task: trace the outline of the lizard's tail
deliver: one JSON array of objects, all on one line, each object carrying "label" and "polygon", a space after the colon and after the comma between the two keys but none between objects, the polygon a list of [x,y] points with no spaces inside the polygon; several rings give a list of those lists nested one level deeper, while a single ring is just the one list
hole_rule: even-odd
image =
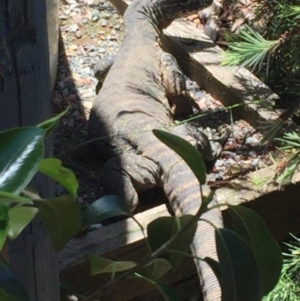
[{"label": "lizard's tail", "polygon": [[[191,170],[183,160],[177,158],[177,162],[173,164],[165,169],[163,179],[163,187],[165,192],[176,215],[189,214],[195,214],[201,205],[200,185],[198,181]],[[218,261],[217,251],[216,250],[215,231],[214,227],[223,227],[223,223],[220,208],[215,208],[202,215],[199,221],[192,245],[191,246],[192,256],[203,259],[209,257]],[[202,287],[205,301],[221,301],[221,289],[217,278],[207,263],[202,260],[194,258]],[[170,157],[168,161],[170,162]]]}]

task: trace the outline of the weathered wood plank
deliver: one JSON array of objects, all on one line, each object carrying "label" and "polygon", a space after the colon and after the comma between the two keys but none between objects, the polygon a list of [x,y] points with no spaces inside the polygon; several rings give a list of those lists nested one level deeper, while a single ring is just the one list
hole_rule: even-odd
[{"label": "weathered wood plank", "polygon": [[259,126],[261,121],[269,121],[277,119],[278,115],[271,107],[278,96],[247,69],[239,67],[222,66],[220,62],[222,55],[224,51],[213,43],[207,36],[196,28],[189,22],[181,20],[172,23],[164,32],[165,34],[162,39],[163,47],[165,50],[171,52],[175,56],[183,70],[190,78],[198,83],[201,87],[215,98],[222,102],[224,106],[232,106],[238,104],[242,105],[235,108],[234,112],[247,121],[253,126]]},{"label": "weathered wood plank", "polygon": [[[51,34],[50,40],[52,52],[51,58],[49,58],[49,47],[47,20],[52,24],[51,30],[56,29],[58,24],[57,11],[58,0],[10,0],[8,1],[0,1],[0,104],[0,130],[18,126],[35,125],[51,116],[51,73],[52,75],[52,87],[56,71],[56,65],[58,42],[58,31]],[[31,301],[59,301],[59,284],[57,255],[46,233],[44,226],[39,220],[34,220],[18,238],[9,244],[9,259],[11,265],[27,289]],[[32,184],[44,197],[50,197],[54,195],[54,187],[52,181],[42,177],[37,177]],[[46,155],[52,155],[52,143],[49,139],[46,146]],[[49,16],[47,16],[47,4],[49,9]]]}]

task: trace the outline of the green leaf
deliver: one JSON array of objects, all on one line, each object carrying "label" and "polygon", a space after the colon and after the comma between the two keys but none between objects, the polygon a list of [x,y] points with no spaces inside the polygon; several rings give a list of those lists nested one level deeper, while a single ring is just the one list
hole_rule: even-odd
[{"label": "green leaf", "polygon": [[61,118],[66,114],[69,109],[68,107],[67,109],[62,112],[56,116],[41,123],[36,126],[43,129],[44,131],[45,129],[46,135],[45,134],[46,138],[55,128],[58,124]]},{"label": "green leaf", "polygon": [[180,261],[183,257],[183,255],[172,252],[167,252],[171,250],[182,252],[188,252],[194,236],[197,226],[197,219],[194,223],[190,223],[193,219],[193,215],[185,215],[180,217],[161,217],[156,219],[150,223],[147,228],[148,241],[152,252],[154,252],[167,243],[179,230],[188,225],[183,231],[184,231],[183,235],[178,236],[168,247],[167,251],[161,257],[165,259],[170,262],[172,266],[176,266]]},{"label": "green leaf", "polygon": [[18,278],[14,272],[8,268],[2,265],[0,267],[0,300],[3,301],[29,301],[29,298],[23,286],[18,279]]},{"label": "green leaf", "polygon": [[29,205],[33,204],[32,200],[30,198],[22,197],[18,195],[4,191],[0,191],[0,203],[5,203],[9,204],[13,203],[24,204],[29,204]]},{"label": "green leaf", "polygon": [[154,129],[153,134],[160,140],[173,150],[180,156],[181,156],[191,169],[201,184],[205,184],[206,180],[206,167],[202,156],[199,151],[188,142],[182,138],[176,135],[160,130]]},{"label": "green leaf", "polygon": [[276,285],[280,277],[282,265],[282,255],[281,250],[277,242],[275,241],[261,217],[251,209],[241,206],[229,206],[229,212],[233,222],[234,230],[248,242],[257,260],[260,272],[260,277],[263,296],[264,295],[268,294]]},{"label": "green leaf", "polygon": [[249,68],[252,70],[257,69],[261,69],[264,61],[267,59],[267,69],[269,64],[268,58],[276,49],[280,44],[280,40],[269,41],[264,39],[259,33],[255,31],[250,27],[246,26],[244,30],[239,34],[239,38],[243,41],[229,43],[229,50],[225,52],[222,56],[221,61],[222,65],[240,65],[243,67]]},{"label": "green leaf", "polygon": [[1,251],[5,243],[7,237],[9,221],[8,210],[8,206],[5,204],[0,204],[0,249]]},{"label": "green leaf", "polygon": [[114,273],[128,270],[133,268],[137,265],[135,262],[129,261],[114,261],[103,258],[98,256],[92,255],[91,255],[87,257],[90,265],[91,273],[92,276],[103,273],[110,273],[114,274]]},{"label": "green leaf", "polygon": [[172,265],[166,260],[162,258],[155,258],[146,265],[143,268],[139,273],[145,277],[146,277],[152,280],[156,280],[158,279],[172,268]]},{"label": "green leaf", "polygon": [[42,129],[35,127],[24,127],[22,128],[16,128],[2,132],[0,132],[0,190],[18,194],[26,187],[38,170],[38,166],[44,155],[44,132]]},{"label": "green leaf", "polygon": [[9,226],[8,235],[12,240],[16,238],[22,231],[33,219],[37,213],[38,209],[34,207],[27,207],[21,206],[23,207],[16,207],[10,208],[8,212],[9,220]]},{"label": "green leaf", "polygon": [[81,227],[80,210],[80,206],[76,200],[69,196],[64,196],[51,199],[37,200],[36,204],[39,210],[39,213],[47,229],[48,233],[52,240],[54,246],[56,250],[60,250],[69,240],[77,234]]},{"label": "green leaf", "polygon": [[8,233],[8,227],[2,230],[0,230],[0,251],[2,250],[6,241]]},{"label": "green leaf", "polygon": [[155,286],[160,292],[163,296],[166,301],[182,301],[182,299],[174,289],[170,286],[163,283],[154,281],[137,273],[135,273],[135,276],[148,282]]},{"label": "green leaf", "polygon": [[132,213],[126,203],[123,199],[116,195],[107,195],[92,203],[85,211],[83,215],[83,225],[86,226],[96,223],[98,223],[109,218],[123,215],[131,217]]},{"label": "green leaf", "polygon": [[71,195],[75,198],[77,197],[78,182],[74,173],[69,169],[62,166],[62,164],[61,160],[53,158],[46,158],[40,162],[39,169],[39,171],[58,182],[68,190]]},{"label": "green leaf", "polygon": [[217,251],[219,259],[219,265],[221,273],[222,283],[221,281],[222,293],[222,301],[238,301],[242,300],[247,301],[261,301],[262,298],[259,275],[259,268],[253,253],[248,243],[241,237],[234,232],[228,229],[216,229],[216,235]]},{"label": "green leaf", "polygon": [[174,289],[170,286],[163,283],[157,282],[154,283],[154,284],[156,287],[161,293],[166,301],[182,301],[182,299]]}]

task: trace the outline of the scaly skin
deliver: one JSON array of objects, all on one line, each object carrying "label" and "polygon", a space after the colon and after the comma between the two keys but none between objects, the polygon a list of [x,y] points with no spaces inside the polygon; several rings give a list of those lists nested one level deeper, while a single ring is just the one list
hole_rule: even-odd
[{"label": "scaly skin", "polygon": [[[176,215],[189,214],[194,214],[201,204],[199,184],[191,170],[181,158],[156,138],[152,133],[151,129],[162,129],[176,133],[202,149],[207,160],[213,159],[210,146],[206,137],[190,126],[175,127],[171,108],[168,100],[161,73],[163,52],[159,43],[159,39],[162,29],[169,25],[176,17],[185,15],[186,11],[193,12],[208,6],[212,1],[198,0],[136,0],[129,7],[124,15],[125,37],[119,53],[105,80],[92,110],[89,122],[89,131],[92,138],[102,138],[97,141],[101,153],[107,151],[108,155],[116,155],[104,166],[102,181],[106,193],[122,195],[134,211],[138,201],[137,191],[149,189],[155,186],[162,187]],[[200,258],[208,257],[218,260],[217,256],[214,231],[212,224],[217,227],[223,227],[220,209],[213,209],[206,213],[198,223],[197,230],[191,248],[193,255]],[[216,277],[208,265],[204,261],[195,260],[203,290],[205,301],[221,301],[221,289]],[[103,138],[110,137],[109,141]]]},{"label": "scaly skin", "polygon": [[[194,100],[189,93],[186,88],[186,79],[175,58],[171,54],[167,53],[163,53],[161,57],[161,71],[162,83],[166,94],[172,109],[172,112],[175,117],[180,117],[187,116],[192,113],[192,106],[199,110],[199,106]],[[95,76],[99,80],[96,88],[97,95],[100,90],[108,72],[116,59],[116,55],[109,55],[111,56],[106,56],[99,60],[93,67]]]}]

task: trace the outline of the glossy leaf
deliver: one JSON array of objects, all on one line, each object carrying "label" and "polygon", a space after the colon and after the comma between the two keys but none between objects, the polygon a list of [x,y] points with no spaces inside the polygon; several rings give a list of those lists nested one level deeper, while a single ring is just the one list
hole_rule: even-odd
[{"label": "glossy leaf", "polygon": [[262,291],[263,295],[268,294],[276,285],[280,277],[282,265],[282,253],[278,244],[273,238],[266,225],[260,216],[252,210],[243,206],[229,206],[229,212],[232,219],[233,220],[234,230],[248,242],[255,256],[259,266]]},{"label": "glossy leaf", "polygon": [[8,192],[4,191],[0,191],[0,203],[7,203],[7,204],[11,203],[28,204],[30,205],[34,203],[32,201],[31,199],[26,197],[22,197],[18,195]]},{"label": "glossy leaf", "polygon": [[0,300],[7,301],[29,301],[29,298],[23,286],[18,279],[18,278],[14,272],[8,268],[2,265],[0,265]]},{"label": "glossy leaf", "polygon": [[166,260],[162,258],[155,258],[146,265],[143,268],[139,273],[148,278],[152,280],[157,280],[172,268],[172,265]]},{"label": "glossy leaf", "polygon": [[[154,252],[164,245],[181,229],[185,226],[189,224],[189,226],[185,229],[183,234],[174,239],[174,241],[168,246],[168,250],[174,250],[182,252],[188,252],[194,236],[196,230],[197,224],[197,220],[195,220],[195,223],[189,223],[193,220],[193,216],[189,215],[185,215],[180,217],[161,217],[156,219],[150,223],[147,228],[148,241],[152,252]],[[182,259],[183,255],[165,251],[167,252],[161,256],[163,258],[170,262],[172,266],[176,266],[179,262]]]},{"label": "glossy leaf", "polygon": [[37,127],[41,128],[45,131],[46,135],[46,137],[53,131],[58,124],[61,118],[66,114],[69,109],[68,107],[67,109],[62,112],[54,117],[47,120],[37,125]]},{"label": "glossy leaf", "polygon": [[60,250],[69,240],[77,234],[81,227],[80,206],[76,200],[69,196],[64,196],[51,199],[47,199],[36,201],[36,204],[39,210],[39,214],[44,222],[48,232],[49,236],[50,236],[56,250]]},{"label": "glossy leaf", "polygon": [[9,226],[8,235],[12,240],[16,238],[22,231],[33,219],[37,213],[38,209],[34,207],[27,207],[23,206],[21,207],[16,207],[10,208],[8,212],[9,220]]},{"label": "glossy leaf", "polygon": [[9,220],[8,211],[8,206],[5,204],[0,204],[0,249],[1,251],[3,247],[7,237]]},{"label": "glossy leaf", "polygon": [[160,292],[166,301],[182,301],[182,299],[174,289],[170,286],[166,284],[159,282],[153,281],[153,280],[136,273],[135,276],[140,279],[142,279],[150,283],[156,287]]},{"label": "glossy leaf", "polygon": [[219,260],[219,264],[222,281],[221,288],[222,286],[222,301],[238,301],[242,300],[247,301],[261,301],[262,297],[259,275],[259,268],[253,253],[248,243],[244,239],[234,232],[228,229],[216,229],[216,237],[217,249]]},{"label": "glossy leaf", "polygon": [[2,132],[0,132],[0,190],[16,194],[18,194],[26,187],[38,170],[38,166],[44,155],[44,132],[42,129],[35,127],[25,127],[21,128],[16,128]]},{"label": "glossy leaf", "polygon": [[188,142],[182,138],[176,135],[160,130],[154,129],[153,133],[156,137],[172,149],[180,156],[181,156],[191,169],[201,184],[204,185],[206,182],[206,167],[202,156],[198,150]]},{"label": "glossy leaf", "polygon": [[99,256],[91,255],[88,257],[89,265],[90,263],[91,275],[93,276],[97,274],[106,273],[110,273],[114,274],[114,273],[128,270],[133,268],[137,265],[135,262],[129,261],[114,261],[103,258]]},{"label": "glossy leaf", "polygon": [[62,164],[61,160],[53,158],[46,158],[40,162],[39,169],[39,171],[58,182],[69,191],[69,192],[75,199],[77,196],[78,182],[74,173],[69,169],[62,166]]},{"label": "glossy leaf", "polygon": [[125,201],[120,197],[116,195],[107,195],[92,203],[85,211],[83,215],[83,225],[86,226],[98,223],[109,218],[123,215],[128,216],[133,216],[131,212]]},{"label": "glossy leaf", "polygon": [[0,230],[0,250],[1,252],[5,244],[7,238],[8,232],[8,228]]}]

